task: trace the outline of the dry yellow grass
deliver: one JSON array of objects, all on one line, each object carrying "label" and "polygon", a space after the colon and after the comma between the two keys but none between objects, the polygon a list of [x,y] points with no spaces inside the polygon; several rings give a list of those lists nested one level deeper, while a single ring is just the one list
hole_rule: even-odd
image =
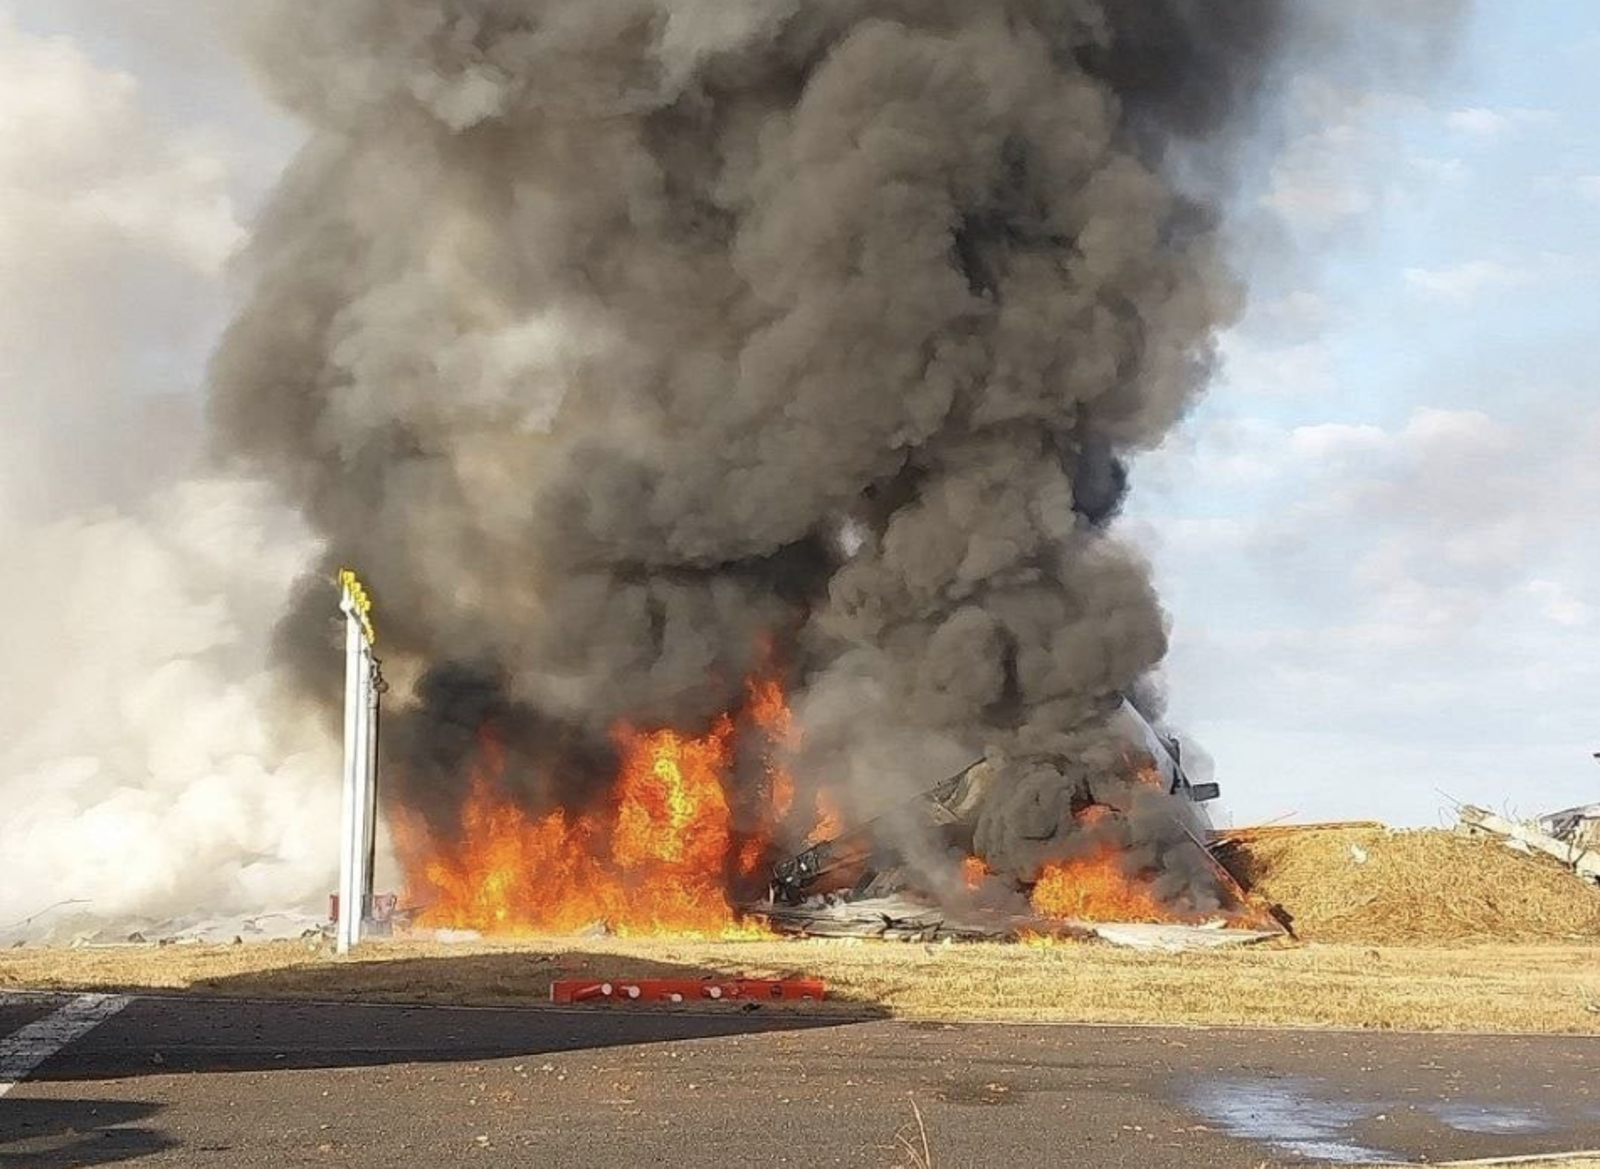
[{"label": "dry yellow grass", "polygon": [[815,974],[830,984],[830,1010],[879,1012],[916,1018],[1586,1033],[1600,1031],[1600,946],[1485,946],[1407,949],[1311,945],[1185,955],[1148,955],[1096,945],[1070,944],[1048,947],[915,945],[813,941],[723,942],[535,939],[459,946],[399,942],[373,944],[351,959],[337,959],[304,943],[225,947],[12,952],[0,957],[0,989],[153,989],[237,996],[526,1006],[546,1001],[553,978]]},{"label": "dry yellow grass", "polygon": [[452,946],[406,942],[371,944],[355,959],[334,959],[320,942],[246,946],[15,951],[0,956],[0,988],[171,990],[233,996],[518,1005],[546,1002],[553,978],[806,974],[826,979],[833,1001],[823,1009],[949,1019],[1566,1032],[1600,1032],[1600,894],[1552,862],[1441,832],[1395,833],[1363,828],[1261,834],[1229,862],[1257,894],[1287,910],[1300,937],[1313,943],[1177,956],[1140,954],[1101,946],[936,946],[815,941],[701,942],[685,940],[537,939]]},{"label": "dry yellow grass", "polygon": [[1467,839],[1445,831],[1390,832],[1380,828],[1267,833],[1241,847],[1228,865],[1251,891],[1286,910],[1298,936],[1318,941],[1434,945],[1486,942],[1600,942],[1600,892],[1550,858],[1513,852],[1496,841]]}]

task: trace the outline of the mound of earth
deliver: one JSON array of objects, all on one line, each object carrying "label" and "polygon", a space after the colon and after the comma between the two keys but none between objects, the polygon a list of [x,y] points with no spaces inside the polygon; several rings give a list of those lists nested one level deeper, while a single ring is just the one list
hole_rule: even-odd
[{"label": "mound of earth", "polygon": [[1418,944],[1487,941],[1552,942],[1600,940],[1600,891],[1551,858],[1517,852],[1494,840],[1470,838],[1440,830],[1394,832],[1378,827],[1243,830],[1220,851],[1225,865],[1255,897],[1273,906],[1299,937],[1311,941]]}]

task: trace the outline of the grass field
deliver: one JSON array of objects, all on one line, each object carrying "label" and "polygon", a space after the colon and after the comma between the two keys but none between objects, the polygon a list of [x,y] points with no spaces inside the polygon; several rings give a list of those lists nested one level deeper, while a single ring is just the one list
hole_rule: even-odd
[{"label": "grass field", "polygon": [[1600,1033],[1600,945],[1484,945],[1435,948],[1340,945],[1289,945],[1193,955],[1150,955],[1085,943],[1038,947],[801,941],[705,942],[675,940],[531,939],[467,944],[371,943],[353,958],[333,958],[322,944],[299,942],[244,946],[11,951],[0,956],[0,989],[143,989],[231,996],[531,1006],[545,1001],[556,978],[733,975],[814,975],[828,980],[832,1010],[942,1019]]},{"label": "grass field", "polygon": [[552,979],[804,975],[824,978],[831,991],[825,1010],[942,1019],[1600,1033],[1600,893],[1548,859],[1522,856],[1494,843],[1436,831],[1400,833],[1365,829],[1268,829],[1231,853],[1230,864],[1265,902],[1277,906],[1305,942],[1187,955],[1145,954],[1079,942],[1051,946],[945,945],[790,940],[700,942],[678,939],[529,939],[456,945],[404,942],[372,943],[351,959],[336,959],[321,940],[228,947],[171,946],[0,951],[0,989],[149,989],[238,996],[507,1005],[547,1003]]}]

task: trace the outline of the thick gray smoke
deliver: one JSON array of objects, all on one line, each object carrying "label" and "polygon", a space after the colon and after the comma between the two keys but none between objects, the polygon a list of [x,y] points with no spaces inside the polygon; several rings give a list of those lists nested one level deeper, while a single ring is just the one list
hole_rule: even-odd
[{"label": "thick gray smoke", "polygon": [[[847,781],[863,808],[925,786],[985,751],[1007,768],[982,828],[993,854],[1022,874],[1046,848],[1025,826],[1070,804],[1088,759],[1104,759],[1104,781],[1122,765],[1101,729],[1108,710],[1162,662],[1167,626],[1144,561],[1106,529],[1126,487],[1125,456],[1157,445],[1197,398],[1240,297],[1219,253],[1218,227],[1236,152],[1282,53],[1285,5],[1273,0],[744,0],[341,0],[263,0],[251,6],[254,57],[277,98],[314,129],[249,252],[256,290],[215,361],[214,423],[226,450],[279,481],[340,560],[360,565],[381,597],[405,800],[431,809],[457,803],[475,726],[490,716],[530,744],[569,800],[605,773],[606,731],[617,719],[692,726],[733,705],[772,636],[792,664],[806,739],[796,767],[804,780]],[[304,688],[337,698],[337,658],[320,635],[327,587],[317,584],[282,640]]]}]

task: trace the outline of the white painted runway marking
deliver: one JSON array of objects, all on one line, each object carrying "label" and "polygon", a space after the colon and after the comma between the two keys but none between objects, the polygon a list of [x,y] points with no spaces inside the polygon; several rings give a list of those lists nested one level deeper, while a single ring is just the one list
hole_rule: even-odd
[{"label": "white painted runway marking", "polygon": [[13,1034],[0,1040],[0,1098],[7,1093],[58,1051],[86,1035],[97,1026],[122,1010],[132,999],[128,996],[99,994],[78,995],[53,1013],[22,1028]]}]

